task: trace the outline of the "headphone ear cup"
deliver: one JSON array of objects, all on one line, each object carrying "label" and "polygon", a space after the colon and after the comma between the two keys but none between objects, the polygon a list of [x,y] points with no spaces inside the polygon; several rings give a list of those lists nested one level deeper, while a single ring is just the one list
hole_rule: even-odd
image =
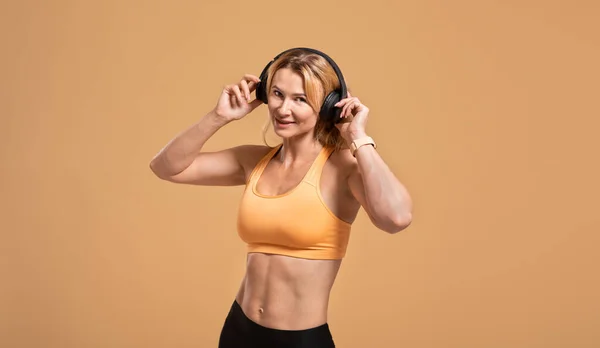
[{"label": "headphone ear cup", "polygon": [[261,80],[257,85],[255,92],[256,94],[256,98],[260,100],[264,103],[267,104],[266,87],[266,79],[263,79],[261,75]]},{"label": "headphone ear cup", "polygon": [[258,83],[255,91],[257,99],[261,100],[264,104],[268,104],[268,101],[266,87],[268,76],[268,70],[271,64],[272,64],[272,60],[262,71],[260,77],[259,75],[260,82]]},{"label": "headphone ear cup", "polygon": [[342,109],[334,105],[342,100],[341,95],[339,90],[335,90],[328,94],[323,103],[320,113],[321,117],[325,118],[326,122],[332,125],[341,121],[340,116]]}]

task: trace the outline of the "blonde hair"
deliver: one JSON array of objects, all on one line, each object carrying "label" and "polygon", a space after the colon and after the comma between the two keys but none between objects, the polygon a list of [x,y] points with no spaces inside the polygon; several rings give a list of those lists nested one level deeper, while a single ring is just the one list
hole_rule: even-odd
[{"label": "blonde hair", "polygon": [[[295,49],[281,55],[269,68],[266,84],[266,92],[270,91],[273,77],[278,70],[285,68],[289,69],[303,77],[304,87],[308,103],[314,111],[318,114],[325,98],[329,93],[339,88],[340,83],[336,73],[327,60],[318,54],[300,49]],[[340,150],[346,146],[345,141],[336,126],[329,123],[319,116],[314,131],[315,138],[323,147],[332,147],[336,150]],[[263,128],[263,141],[268,145],[266,141],[266,132],[270,122],[267,122]]]}]

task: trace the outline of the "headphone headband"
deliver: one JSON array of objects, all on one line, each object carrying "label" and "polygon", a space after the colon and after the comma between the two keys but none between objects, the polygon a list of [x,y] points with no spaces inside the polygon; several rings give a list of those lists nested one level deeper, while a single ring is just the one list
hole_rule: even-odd
[{"label": "headphone headband", "polygon": [[329,63],[334,70],[337,76],[340,83],[340,94],[344,99],[347,95],[347,89],[343,75],[340,68],[336,63],[330,56],[323,52],[316,49],[305,47],[296,47],[294,48],[288,49],[280,53],[272,59],[265,69],[268,69],[270,65],[283,55],[291,51],[298,50],[303,50],[320,55]]}]

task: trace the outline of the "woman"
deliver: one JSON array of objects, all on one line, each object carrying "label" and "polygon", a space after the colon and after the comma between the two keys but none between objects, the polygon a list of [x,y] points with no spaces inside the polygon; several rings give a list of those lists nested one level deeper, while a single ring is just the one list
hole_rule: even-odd
[{"label": "woman", "polygon": [[[219,342],[220,348],[247,347],[335,347],[327,322],[329,295],[346,250],[351,226],[361,206],[374,225],[387,233],[396,233],[406,228],[411,222],[412,201],[405,188],[394,175],[377,152],[375,143],[364,130],[370,110],[357,99],[346,92],[343,77],[334,62],[322,52],[305,48],[297,48],[283,52],[267,65],[260,77],[246,74],[240,82],[225,87],[216,106],[196,123],[172,139],[151,161],[150,167],[159,178],[176,183],[203,185],[246,185],[238,213],[238,234],[248,245],[246,273],[222,329]],[[267,105],[271,123],[282,142],[276,146],[244,145],[213,152],[200,151],[206,141],[222,127],[249,114],[263,103]],[[256,90],[257,99],[251,100],[251,93]]]}]

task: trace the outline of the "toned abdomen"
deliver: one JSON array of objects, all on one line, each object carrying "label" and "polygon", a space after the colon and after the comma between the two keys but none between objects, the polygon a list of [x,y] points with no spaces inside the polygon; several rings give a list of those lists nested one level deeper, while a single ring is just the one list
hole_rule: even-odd
[{"label": "toned abdomen", "polygon": [[342,260],[313,260],[294,258],[285,256],[251,253],[248,256],[246,274],[240,288],[236,299],[248,317],[262,326],[285,330],[300,330],[318,326],[327,322],[327,313],[330,292],[339,269]]}]

